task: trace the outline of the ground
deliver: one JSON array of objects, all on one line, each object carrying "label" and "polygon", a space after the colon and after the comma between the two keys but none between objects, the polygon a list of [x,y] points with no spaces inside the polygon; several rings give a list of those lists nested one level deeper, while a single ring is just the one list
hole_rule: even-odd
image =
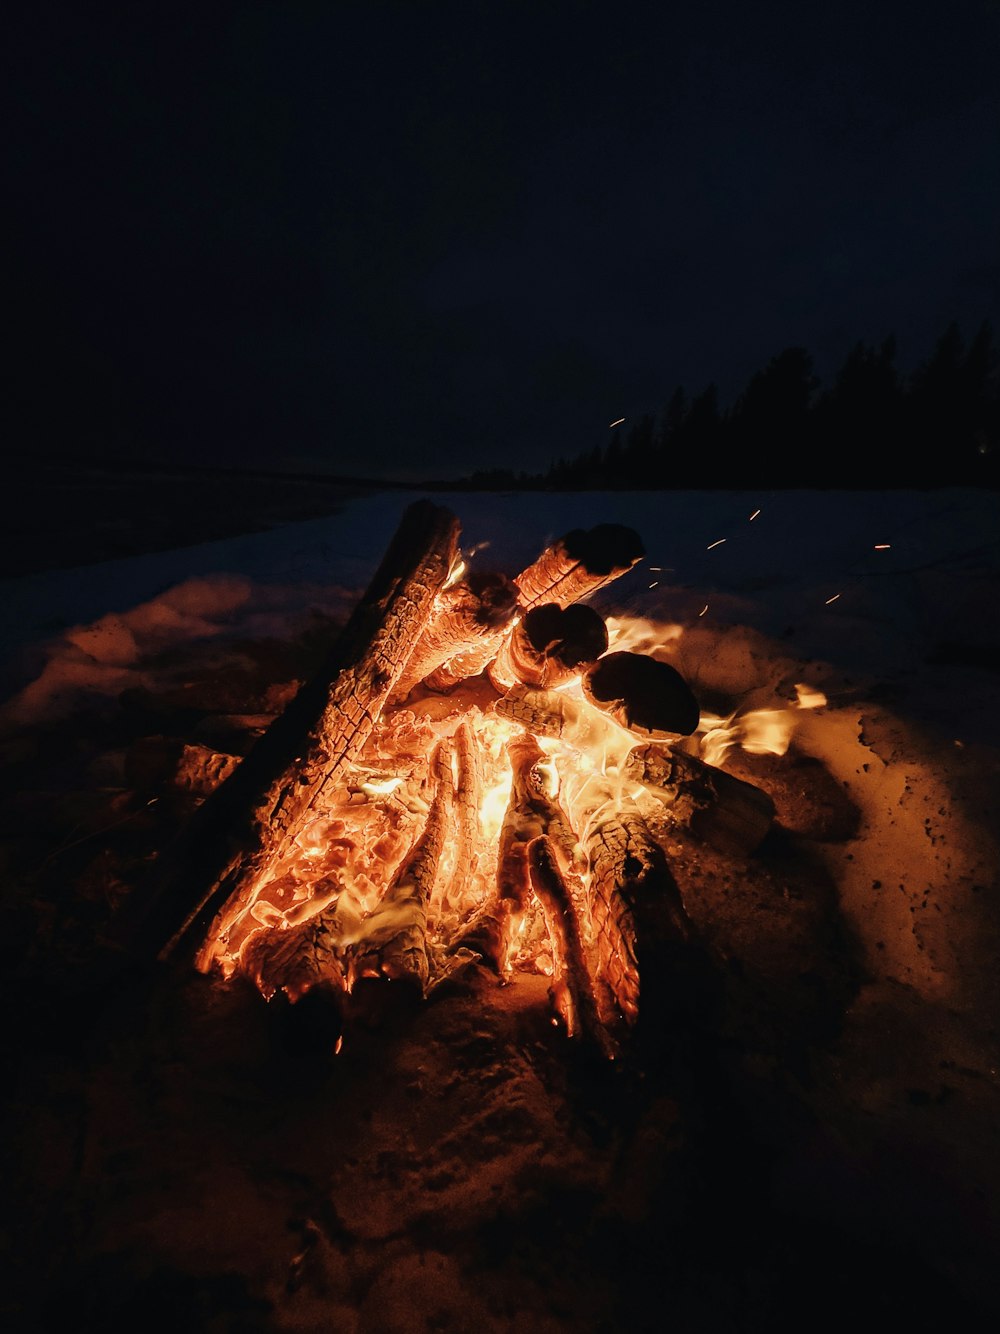
[{"label": "ground", "polygon": [[[173,783],[182,743],[241,754],[320,657],[350,605],[341,595],[294,609],[279,629],[260,590],[207,581],[55,636],[47,651],[48,685],[14,696],[4,710],[4,855],[9,965],[6,976],[8,1258],[4,1324],[17,1330],[149,1328],[240,1331],[580,1330],[840,1328],[860,1318],[974,1327],[1000,1314],[997,848],[993,802],[1000,752],[988,715],[997,677],[988,632],[957,608],[996,589],[994,570],[953,562],[905,579],[926,638],[875,673],[794,635],[754,627],[745,591],[734,593],[729,624],[697,616],[706,594],[696,582],[672,592],[674,617],[697,603],[682,639],[671,640],[663,607],[640,606],[704,701],[748,708],[791,701],[796,680],[824,692],[824,705],[799,711],[784,755],[729,751],[722,766],[772,793],[776,828],[750,857],[731,857],[678,833],[671,864],[709,967],[639,1032],[612,1063],[554,1026],[544,978],[527,973],[506,986],[474,964],[422,1002],[340,1011],[265,1003],[252,986],[134,957],[106,943],[108,926],[151,858],[200,800]],[[613,610],[635,616],[634,588]]]}]

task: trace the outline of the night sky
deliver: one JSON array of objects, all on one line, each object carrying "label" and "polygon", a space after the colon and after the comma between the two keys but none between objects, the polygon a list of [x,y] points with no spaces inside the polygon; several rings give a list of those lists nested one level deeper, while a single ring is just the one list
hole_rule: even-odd
[{"label": "night sky", "polygon": [[5,26],[3,80],[8,99],[8,323],[18,350],[7,359],[14,453],[24,458],[128,459],[328,470],[398,479],[452,476],[493,465],[533,470],[606,441],[610,421],[661,409],[677,384],[695,393],[715,381],[724,405],[783,347],[806,346],[821,378],[832,374],[855,342],[895,334],[903,370],[923,359],[952,319],[971,337],[984,319],[1000,325],[1000,2],[795,4],[383,3],[32,4]]}]

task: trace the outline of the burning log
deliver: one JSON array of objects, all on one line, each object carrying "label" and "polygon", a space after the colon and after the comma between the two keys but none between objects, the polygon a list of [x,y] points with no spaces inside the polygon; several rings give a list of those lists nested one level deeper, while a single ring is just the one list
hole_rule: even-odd
[{"label": "burning log", "polygon": [[670,747],[647,744],[635,747],[629,754],[625,766],[626,776],[642,784],[649,793],[663,804],[672,819],[686,824],[694,835],[718,850],[740,856],[748,856],[757,849],[773,825],[776,810],[772,798],[761,789],[718,768]]},{"label": "burning log", "polygon": [[469,888],[477,869],[481,832],[479,810],[483,785],[483,766],[481,754],[468,719],[464,719],[456,730],[454,738],[455,771],[454,820],[450,835],[453,842],[453,872],[450,882],[442,887],[440,908],[442,914],[450,915],[458,911],[467,900]]},{"label": "burning log", "polygon": [[495,914],[498,925],[495,962],[501,978],[509,976],[515,935],[523,920],[530,902],[531,884],[528,863],[528,847],[534,839],[549,835],[561,858],[564,867],[572,866],[577,841],[563,813],[545,791],[542,767],[545,756],[534,737],[526,735],[509,741],[507,748],[512,770],[511,793],[500,834],[497,873],[498,903]]},{"label": "burning log", "polygon": [[263,995],[268,999],[281,989],[294,1004],[315,987],[325,987],[338,992],[347,990],[339,945],[338,905],[334,903],[311,919],[287,930],[262,930],[249,940],[242,956],[242,971],[252,977]]},{"label": "burning log", "polygon": [[483,907],[457,943],[461,947],[474,950],[488,961],[501,978],[509,977],[515,936],[525,917],[531,899],[531,884],[528,863],[528,848],[533,840],[547,835],[556,849],[562,871],[575,865],[579,854],[577,840],[561,808],[545,790],[546,776],[542,768],[546,757],[534,737],[527,734],[510,740],[506,748],[512,771],[511,789],[500,832],[496,879],[497,898]]},{"label": "burning log", "polygon": [[430,617],[395,688],[394,700],[404,700],[417,685],[423,683],[433,690],[446,691],[465,679],[481,672],[496,653],[517,611],[517,587],[503,574],[470,572],[463,578],[447,587],[439,594]]},{"label": "burning log", "polygon": [[551,838],[542,835],[531,842],[526,852],[531,886],[542,907],[553,950],[554,981],[549,993],[554,1007],[563,1019],[568,1036],[583,1035],[609,1057],[615,1056],[615,1044],[600,1020],[577,908],[560,866],[561,857]]},{"label": "burning log", "polygon": [[[676,748],[648,743],[630,746],[620,775],[631,783],[644,785],[677,823],[687,825],[696,836],[719,851],[744,856],[755,851],[773,823],[774,807],[770,797],[759,788]],[[498,714],[521,724],[536,735],[556,738],[583,749],[621,750],[629,741],[614,724],[564,693],[514,686],[494,706]]]},{"label": "burning log", "polygon": [[591,909],[599,976],[610,992],[601,1016],[605,1023],[614,1024],[616,1010],[630,1027],[635,1025],[640,1013],[640,984],[644,993],[642,1011],[654,1023],[669,1017],[677,991],[677,979],[673,974],[678,961],[683,964],[682,973],[689,972],[683,956],[695,949],[692,927],[662,850],[638,815],[623,809],[594,824],[586,842],[591,872]]},{"label": "burning log", "polygon": [[543,603],[554,603],[563,608],[591,594],[627,572],[646,555],[641,539],[631,528],[614,524],[603,524],[588,530],[574,529],[545,550],[538,559],[515,579],[522,607],[526,610]]},{"label": "burning log", "polygon": [[449,745],[443,743],[437,747],[432,763],[435,793],[422,836],[396,872],[382,901],[367,924],[363,941],[352,950],[348,972],[348,986],[352,992],[360,979],[379,978],[405,982],[422,997],[430,979],[426,944],[427,910],[450,822],[452,803],[452,751]]},{"label": "burning log", "polygon": [[582,749],[602,746],[615,736],[616,729],[612,723],[582,705],[565,693],[515,684],[494,705],[495,711],[503,717],[520,724],[528,731],[536,735],[564,740]]},{"label": "burning log", "polygon": [[204,944],[197,962],[205,968],[214,940],[247,904],[282,846],[291,837],[339,768],[358,755],[401,676],[456,560],[459,523],[452,513],[425,500],[409,506],[380,566],[320,672],[306,682],[230,776],[195,813],[177,842],[156,861],[150,879],[134,894],[116,923],[115,938],[120,944],[164,958]]},{"label": "burning log", "polygon": [[673,737],[691,735],[697,728],[701,717],[697,700],[682,676],[671,665],[644,654],[631,652],[613,652],[599,659],[583,676],[582,687],[585,696],[595,707],[610,715],[627,730],[657,737]]},{"label": "burning log", "polygon": [[603,618],[589,606],[576,604],[562,609],[557,603],[543,603],[527,611],[504,641],[488,670],[491,681],[498,690],[504,691],[516,682],[547,688],[555,687],[568,681],[584,666],[594,663],[608,648],[608,631]]}]

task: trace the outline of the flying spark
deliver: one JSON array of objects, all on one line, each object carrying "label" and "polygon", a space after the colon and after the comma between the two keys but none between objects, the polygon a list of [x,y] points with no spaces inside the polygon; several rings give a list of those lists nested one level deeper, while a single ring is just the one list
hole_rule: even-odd
[{"label": "flying spark", "polygon": [[705,604],[705,605],[699,613],[699,617],[703,617],[707,612],[709,608],[709,604]]},{"label": "flying spark", "polygon": [[885,544],[876,544],[874,548],[876,550],[887,550],[891,549],[891,545],[887,543]]},{"label": "flying spark", "polygon": [[839,593],[826,600],[825,605],[829,605],[838,599],[841,595]]},{"label": "flying spark", "polygon": [[726,542],[728,539],[720,539],[708,546],[706,549],[710,550]]},{"label": "flying spark", "polygon": [[753,512],[750,516],[749,521],[753,521],[760,514],[761,510],[759,508]]},{"label": "flying spark", "polygon": [[615,427],[624,423],[626,418],[622,417],[613,422],[609,424],[609,429],[613,429]]}]

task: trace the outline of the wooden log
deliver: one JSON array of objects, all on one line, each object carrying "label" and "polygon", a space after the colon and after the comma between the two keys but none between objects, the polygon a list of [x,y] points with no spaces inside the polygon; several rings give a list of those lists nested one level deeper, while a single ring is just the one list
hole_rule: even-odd
[{"label": "wooden log", "polygon": [[667,809],[673,819],[689,828],[694,835],[717,850],[743,857],[749,856],[757,849],[772,827],[775,816],[775,805],[768,793],[750,783],[669,746],[642,744],[629,753],[625,767],[625,775],[639,783]]},{"label": "wooden log", "polygon": [[495,712],[512,721],[520,723],[524,728],[536,735],[563,740],[581,749],[599,748],[615,742],[621,743],[622,734],[611,720],[562,692],[515,684],[493,705]]},{"label": "wooden log", "polygon": [[486,572],[470,572],[462,578],[443,589],[437,598],[432,612],[394,691],[394,700],[404,700],[420,682],[437,691],[447,691],[463,680],[478,674],[495,655],[517,613],[517,587],[505,574]]},{"label": "wooden log", "polygon": [[488,669],[490,679],[498,690],[504,691],[517,682],[544,688],[554,688],[569,681],[585,667],[594,663],[608,648],[608,630],[603,618],[588,605],[576,604],[563,608],[555,603],[543,603],[527,611],[505,638],[499,651]]},{"label": "wooden log", "polygon": [[560,853],[550,837],[541,835],[528,845],[528,865],[531,886],[542,907],[553,951],[554,979],[550,994],[554,1007],[563,1019],[568,1037],[580,1036],[592,1043],[608,1058],[613,1059],[618,1048],[600,1020],[593,982],[588,966],[587,952],[575,902],[562,871]]},{"label": "wooden log", "polygon": [[454,917],[460,915],[470,896],[470,889],[477,870],[482,840],[480,810],[483,788],[483,758],[469,719],[463,719],[455,731],[453,739],[455,762],[454,820],[449,836],[453,844],[453,871],[448,884],[442,886],[441,905],[434,905],[438,917]]},{"label": "wooden log", "polygon": [[695,948],[694,933],[663,853],[639,816],[629,810],[610,814],[591,829],[586,841],[591,873],[591,907],[599,982],[607,988],[602,1019],[612,1025],[619,1016],[629,1028],[635,1026],[641,1010],[649,1010],[652,1025],[669,1019],[672,1000],[677,991],[673,970],[679,958]]},{"label": "wooden log", "polygon": [[380,904],[365,924],[364,937],[349,951],[348,988],[353,992],[359,980],[381,978],[406,984],[417,995],[424,996],[429,978],[429,966],[426,944],[428,906],[450,822],[452,806],[452,750],[449,743],[441,743],[436,749],[431,768],[436,790],[421,837],[397,870]]},{"label": "wooden log", "polygon": [[621,651],[604,655],[584,673],[581,684],[585,697],[597,708],[613,717],[621,726],[632,732],[649,737],[666,738],[690,735],[698,728],[700,711],[697,699],[679,672],[669,664],[640,653]]},{"label": "wooden log", "polygon": [[508,742],[507,749],[512,771],[511,790],[498,842],[497,873],[497,899],[483,908],[459,943],[482,954],[502,979],[509,977],[515,935],[529,907],[532,892],[527,848],[535,838],[548,835],[557,851],[561,867],[566,871],[576,865],[579,853],[576,837],[558,804],[545,791],[545,779],[539,766],[546,759],[534,736],[525,735]]},{"label": "wooden log", "polygon": [[240,971],[251,977],[265,998],[269,999],[279,990],[284,991],[292,1003],[296,1003],[309,991],[316,987],[329,987],[339,991],[346,991],[346,979],[342,962],[341,934],[336,902],[309,920],[286,930],[270,929],[260,931],[248,941],[241,954]]},{"label": "wooden log", "polygon": [[[699,839],[726,854],[746,856],[755,851],[772,826],[775,814],[772,799],[761,789],[674,747],[642,742],[628,750],[621,772],[625,779],[644,786],[680,824],[686,824]],[[622,734],[610,720],[564,693],[514,685],[494,706],[497,713],[521,724],[536,735],[557,738],[582,749],[604,751],[622,744]]]},{"label": "wooden log", "polygon": [[603,524],[588,530],[573,529],[545,550],[534,563],[516,577],[522,607],[526,610],[543,603],[555,603],[563,608],[590,595],[627,572],[646,555],[642,542],[636,531],[622,525]]},{"label": "wooden log", "polygon": [[305,683],[232,774],[195,813],[176,842],[159,856],[147,881],[137,888],[112,926],[112,940],[122,947],[161,958],[193,957],[200,968],[210,968],[216,942],[249,902],[287,838],[291,838],[339,767],[358,755],[389,697],[456,561],[459,527],[455,515],[423,499],[408,507],[380,566],[321,670]]}]

